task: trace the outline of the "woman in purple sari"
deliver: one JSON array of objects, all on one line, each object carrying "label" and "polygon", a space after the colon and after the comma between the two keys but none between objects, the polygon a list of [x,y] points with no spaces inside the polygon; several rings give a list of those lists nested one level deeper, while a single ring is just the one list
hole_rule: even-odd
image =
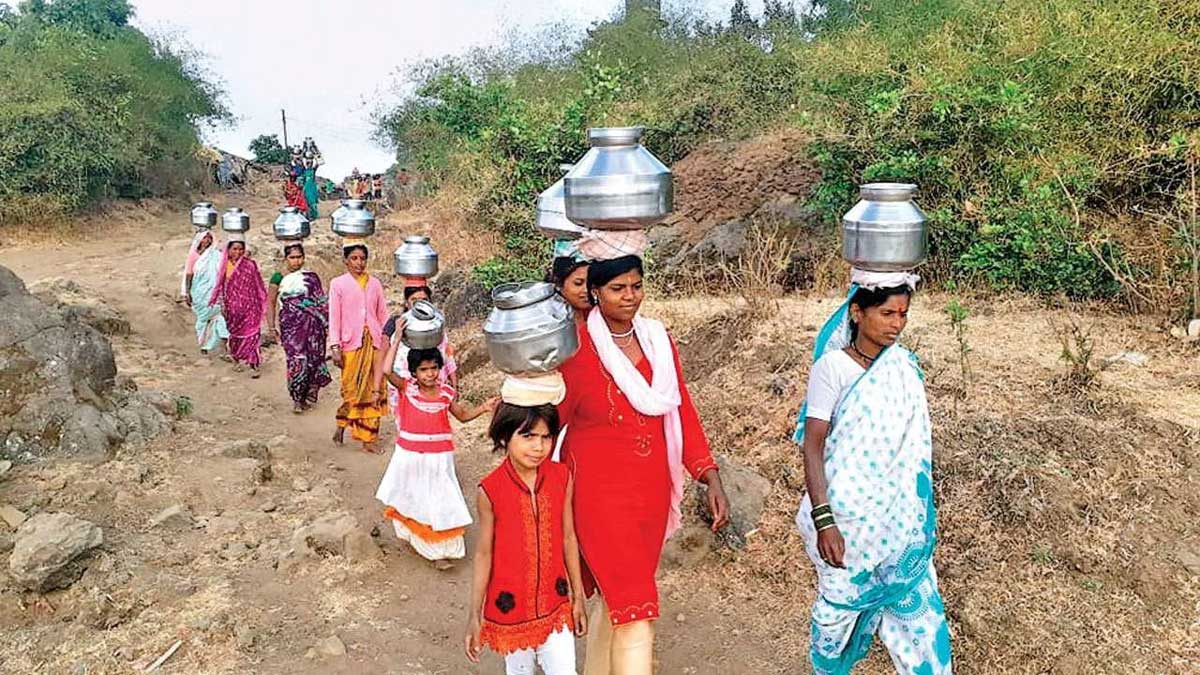
[{"label": "woman in purple sari", "polygon": [[266,290],[257,265],[246,253],[244,237],[237,235],[230,237],[219,270],[219,280],[210,300],[210,305],[220,304],[229,334],[228,345],[230,356],[235,360],[235,371],[247,366],[251,369],[251,378],[259,378],[261,335],[261,327],[266,307]]},{"label": "woman in purple sari", "polygon": [[268,325],[271,335],[283,345],[287,361],[287,387],[294,404],[293,412],[300,414],[317,402],[319,390],[332,382],[325,359],[328,325],[328,299],[317,273],[304,269],[305,253],[301,242],[285,244],[284,251],[287,274],[275,273],[271,278],[268,317]]}]

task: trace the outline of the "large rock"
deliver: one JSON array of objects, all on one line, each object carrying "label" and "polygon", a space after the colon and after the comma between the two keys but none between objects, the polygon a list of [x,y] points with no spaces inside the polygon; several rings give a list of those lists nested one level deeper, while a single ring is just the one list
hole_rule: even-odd
[{"label": "large rock", "polygon": [[101,529],[94,524],[65,513],[43,513],[34,516],[25,522],[18,531],[9,562],[10,575],[17,584],[29,590],[41,592],[68,587],[78,579],[86,567],[81,560],[82,555],[104,543]]},{"label": "large rock", "polygon": [[[719,466],[721,481],[729,502],[730,513],[729,524],[720,530],[717,535],[720,541],[731,548],[739,550],[745,547],[748,539],[757,531],[763,510],[772,486],[770,481],[753,471],[724,456],[717,456],[716,460]],[[711,522],[704,494],[705,487],[701,487],[701,499],[697,500],[698,514],[704,522]]]},{"label": "large rock", "polygon": [[32,294],[47,303],[60,309],[67,318],[76,320],[95,329],[106,336],[128,335],[131,331],[130,323],[121,313],[92,291],[81,286],[73,280],[61,278],[50,278],[31,283],[28,288]]},{"label": "large rock", "polygon": [[116,366],[110,342],[95,329],[81,322],[78,313],[67,313],[34,297],[11,271],[0,266],[0,378],[0,455],[16,459],[26,459],[58,452],[92,458],[104,457],[124,440],[143,440],[170,428],[164,416],[143,399],[114,389]]},{"label": "large rock", "polygon": [[353,515],[347,512],[338,512],[321,517],[309,524],[296,529],[292,538],[292,547],[295,552],[318,557],[342,556],[353,562],[357,562],[374,558],[380,555],[379,549],[369,535],[359,524]]}]

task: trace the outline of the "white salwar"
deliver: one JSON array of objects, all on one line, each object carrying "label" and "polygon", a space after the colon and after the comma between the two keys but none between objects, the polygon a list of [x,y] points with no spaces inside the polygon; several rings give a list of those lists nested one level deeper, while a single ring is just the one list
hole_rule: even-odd
[{"label": "white salwar", "polygon": [[519,650],[505,656],[506,675],[535,675],[538,665],[545,675],[576,675],[575,662],[575,638],[569,629],[564,628],[549,635],[544,643],[535,648]]}]

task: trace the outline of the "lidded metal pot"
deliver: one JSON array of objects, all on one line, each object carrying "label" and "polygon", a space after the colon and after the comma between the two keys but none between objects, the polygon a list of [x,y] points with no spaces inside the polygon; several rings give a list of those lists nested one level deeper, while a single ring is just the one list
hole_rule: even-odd
[{"label": "lidded metal pot", "polygon": [[912,199],[917,185],[902,183],[872,183],[860,186],[860,201],[843,216],[842,239],[842,257],[853,266],[869,271],[886,272],[910,270],[923,262],[927,254],[928,240],[927,217]]},{"label": "lidded metal pot", "polygon": [[244,233],[250,230],[250,223],[249,214],[239,207],[231,207],[221,215],[222,230],[228,232],[233,232]]},{"label": "lidded metal pot", "polygon": [[411,349],[429,349],[439,347],[444,338],[445,322],[443,315],[435,308],[433,304],[425,300],[418,300],[413,305],[403,316],[405,324],[402,336],[403,343]]},{"label": "lidded metal pot", "polygon": [[515,375],[534,375],[547,373],[557,369],[576,353],[579,347],[578,335],[572,308],[556,293],[553,285],[542,282],[519,282],[499,285],[492,291],[493,307],[483,327],[485,341],[489,355],[494,365],[503,372]]},{"label": "lidded metal pot", "polygon": [[[561,239],[572,240],[581,238],[584,228],[570,221],[566,216],[565,179],[561,178],[540,194],[537,200],[537,208],[535,226],[543,234],[552,239]],[[561,164],[560,169],[564,175],[570,171],[574,165],[570,164]]]},{"label": "lidded metal pot", "polygon": [[565,215],[573,222],[591,229],[614,230],[640,229],[660,221],[673,210],[673,182],[670,170],[640,143],[645,127],[589,128],[588,137],[591,148],[564,177]]},{"label": "lidded metal pot", "polygon": [[351,199],[342,201],[342,208],[337,209],[332,216],[332,230],[336,235],[353,237],[363,237],[373,235],[375,231],[375,215],[367,208],[364,200]]},{"label": "lidded metal pot", "polygon": [[273,224],[273,231],[276,238],[283,241],[303,240],[311,234],[311,224],[306,215],[294,206],[285,206],[279,209],[279,214]]},{"label": "lidded metal pot", "polygon": [[189,213],[189,218],[192,225],[196,227],[210,229],[216,225],[218,217],[218,212],[213,206],[211,202],[198,202],[192,207]]},{"label": "lidded metal pot", "polygon": [[395,273],[401,276],[426,278],[436,275],[438,271],[438,255],[430,244],[430,238],[426,236],[414,235],[405,238],[402,244],[394,253],[394,265]]}]

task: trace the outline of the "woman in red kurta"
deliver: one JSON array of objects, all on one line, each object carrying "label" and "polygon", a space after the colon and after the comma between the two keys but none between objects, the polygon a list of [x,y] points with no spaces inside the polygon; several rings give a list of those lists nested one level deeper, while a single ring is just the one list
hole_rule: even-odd
[{"label": "woman in red kurta", "polygon": [[685,387],[675,345],[659,322],[636,316],[643,298],[641,260],[633,255],[592,264],[587,275],[595,309],[590,313],[578,353],[561,368],[568,394],[559,408],[563,424],[570,424],[563,448],[563,460],[571,467],[575,481],[574,505],[577,534],[591,589],[598,588],[606,617],[592,616],[593,632],[588,644],[586,673],[651,673],[653,632],[650,621],[660,616],[655,574],[664,541],[677,528],[684,471],[708,485],[708,501],[716,530],[725,524],[729,508],[699,417]]}]

